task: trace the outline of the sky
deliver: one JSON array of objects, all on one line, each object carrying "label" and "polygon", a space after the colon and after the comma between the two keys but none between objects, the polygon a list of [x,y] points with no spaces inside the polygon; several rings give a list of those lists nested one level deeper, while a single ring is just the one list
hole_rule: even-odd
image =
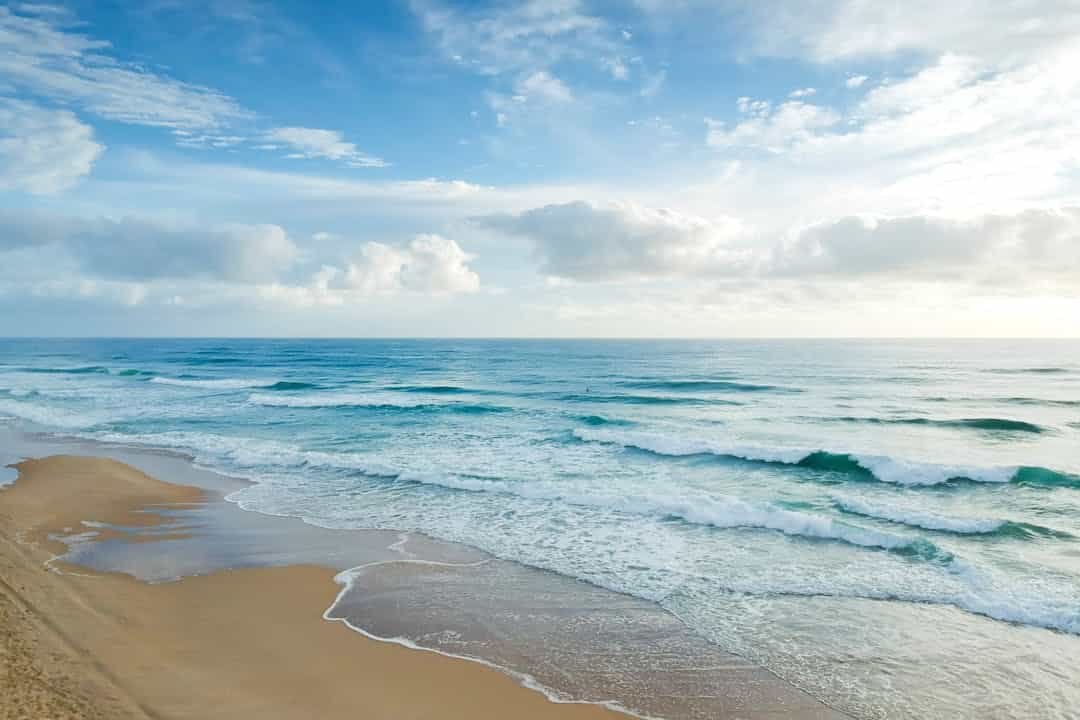
[{"label": "sky", "polygon": [[343,3],[242,0],[75,1],[66,3],[0,2],[0,335],[581,337],[1080,336],[1080,3],[1076,0],[805,0],[395,0]]}]

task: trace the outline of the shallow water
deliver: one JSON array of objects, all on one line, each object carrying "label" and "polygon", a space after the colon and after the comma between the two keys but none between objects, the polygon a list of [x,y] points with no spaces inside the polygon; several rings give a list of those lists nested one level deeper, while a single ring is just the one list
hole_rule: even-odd
[{"label": "shallow water", "polygon": [[200,463],[256,481],[230,495],[242,509],[300,517],[323,527],[411,530],[477,547],[497,556],[624,593],[669,611],[718,647],[761,663],[817,696],[860,717],[1067,718],[1080,701],[1080,345],[1074,342],[964,342],[236,341],[25,340],[0,343],[0,413],[19,426],[191,453]]}]

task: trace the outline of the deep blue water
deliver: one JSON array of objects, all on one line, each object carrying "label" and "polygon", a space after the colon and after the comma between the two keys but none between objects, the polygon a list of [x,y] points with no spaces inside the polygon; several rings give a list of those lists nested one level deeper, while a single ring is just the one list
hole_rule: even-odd
[{"label": "deep blue water", "polygon": [[656,602],[714,642],[765,664],[811,692],[864,717],[1068,717],[1079,705],[1080,665],[1080,343],[1064,341],[886,341],[118,340],[0,340],[0,416],[23,427],[188,452],[200,463],[257,481],[231,498],[247,510],[303,517],[319,526],[413,529]]}]

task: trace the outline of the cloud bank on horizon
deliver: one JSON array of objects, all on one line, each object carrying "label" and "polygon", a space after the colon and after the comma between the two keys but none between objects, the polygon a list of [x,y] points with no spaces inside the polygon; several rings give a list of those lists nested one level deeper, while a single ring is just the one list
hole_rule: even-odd
[{"label": "cloud bank on horizon", "polygon": [[0,334],[637,336],[1080,335],[1080,5],[1071,0],[925,2],[678,0],[608,3],[597,0],[400,0],[340,9],[285,0],[229,0],[183,3],[151,0],[121,5],[0,2]]}]

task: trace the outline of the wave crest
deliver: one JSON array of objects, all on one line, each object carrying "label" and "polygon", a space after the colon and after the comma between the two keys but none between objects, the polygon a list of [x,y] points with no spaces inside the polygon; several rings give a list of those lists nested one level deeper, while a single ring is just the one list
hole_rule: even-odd
[{"label": "wave crest", "polygon": [[[547,500],[665,519],[677,519],[692,524],[709,526],[723,529],[752,528],[778,531],[786,535],[811,539],[837,541],[861,547],[889,550],[946,562],[953,557],[924,539],[892,534],[841,522],[823,516],[788,510],[769,504],[753,504],[731,496],[697,496],[681,498],[668,498],[650,495],[611,495],[582,492],[572,492],[504,480],[439,474],[402,472],[395,476],[402,481],[471,492],[489,492],[540,500]],[[386,471],[372,474],[384,476]]]},{"label": "wave crest", "polygon": [[270,407],[280,407],[302,409],[354,408],[374,410],[392,410],[426,412],[437,412],[441,411],[473,414],[505,412],[510,409],[501,406],[459,402],[435,403],[423,400],[404,399],[385,396],[349,393],[297,395],[270,395],[259,393],[252,393],[248,398],[249,403]]},{"label": "wave crest", "polygon": [[916,462],[880,455],[795,448],[769,448],[722,444],[710,441],[643,432],[618,432],[581,427],[572,432],[578,440],[631,447],[658,455],[675,456],[710,455],[755,463],[789,465],[847,476],[851,479],[872,480],[908,486],[932,486],[958,481],[989,483],[1013,483],[1029,485],[1080,488],[1080,476],[1033,466],[1000,466],[980,467]]},{"label": "wave crest", "polygon": [[238,378],[205,379],[201,378],[175,378],[155,377],[150,378],[150,382],[162,385],[174,385],[180,388],[202,388],[216,390],[243,390],[251,388],[271,388],[276,384],[276,380],[257,380]]}]

